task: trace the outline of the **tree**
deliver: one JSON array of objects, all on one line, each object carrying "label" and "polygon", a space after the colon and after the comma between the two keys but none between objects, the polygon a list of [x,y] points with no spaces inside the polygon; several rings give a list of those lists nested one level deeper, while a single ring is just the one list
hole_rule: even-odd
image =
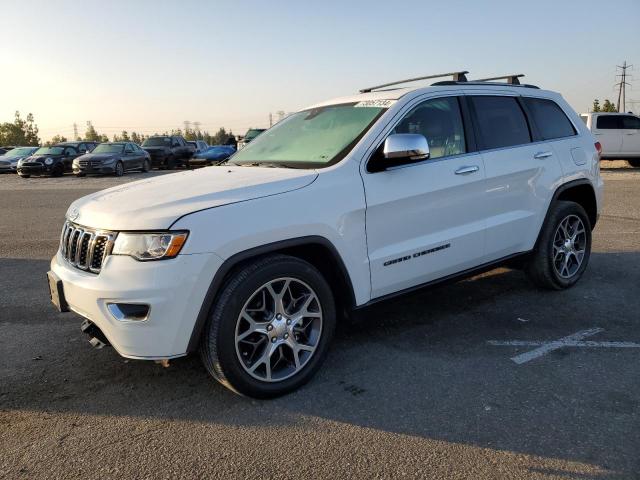
[{"label": "tree", "polygon": [[606,98],[604,102],[601,107],[599,100],[595,99],[593,103],[592,110],[592,112],[618,112],[618,109],[614,103],[607,99]]},{"label": "tree", "polygon": [[48,146],[54,145],[58,143],[65,142],[67,141],[67,138],[61,135],[56,135],[50,139],[45,145]]},{"label": "tree", "polygon": [[602,112],[617,112],[618,110],[615,105],[615,104],[611,102],[607,99],[606,98],[601,109]]},{"label": "tree", "polygon": [[86,131],[85,134],[84,140],[98,142],[102,140],[102,135],[98,134],[93,125],[89,123]]},{"label": "tree", "polygon": [[39,130],[35,123],[33,114],[29,113],[26,118],[26,120],[21,118],[19,111],[15,111],[14,123],[7,122],[0,124],[0,145],[31,146],[36,146],[40,144],[40,139],[38,136]]}]

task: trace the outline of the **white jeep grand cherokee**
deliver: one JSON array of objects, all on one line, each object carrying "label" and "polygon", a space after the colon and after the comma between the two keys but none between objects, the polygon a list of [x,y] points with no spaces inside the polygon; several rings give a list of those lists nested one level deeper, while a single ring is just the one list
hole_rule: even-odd
[{"label": "white jeep grand cherokee", "polygon": [[221,166],[177,173],[121,185],[79,199],[70,206],[49,277],[52,300],[62,311],[71,310],[86,318],[82,328],[97,342],[109,343],[125,358],[165,360],[199,351],[206,368],[220,382],[239,393],[256,397],[271,397],[291,391],[312,378],[326,355],[336,322],[342,314],[411,290],[477,272],[517,259],[536,286],[560,290],[574,285],[582,275],[590,258],[591,234],[601,208],[602,188],[596,142],[585,125],[559,94],[519,84],[515,75],[506,83],[467,80],[461,71],[450,81],[442,81],[425,88],[365,89],[361,94],[320,103],[296,113],[265,132]]}]

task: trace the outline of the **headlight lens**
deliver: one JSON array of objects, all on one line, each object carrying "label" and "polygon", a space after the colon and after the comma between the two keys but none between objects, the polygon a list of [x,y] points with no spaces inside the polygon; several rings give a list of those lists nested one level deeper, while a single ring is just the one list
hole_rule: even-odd
[{"label": "headlight lens", "polygon": [[112,252],[113,255],[127,255],[141,261],[154,260],[170,258],[177,256],[187,239],[188,232],[180,232],[134,233],[119,233],[116,238]]},{"label": "headlight lens", "polygon": [[45,164],[47,165],[51,165],[53,163],[53,159],[51,158],[46,158],[45,160]]}]

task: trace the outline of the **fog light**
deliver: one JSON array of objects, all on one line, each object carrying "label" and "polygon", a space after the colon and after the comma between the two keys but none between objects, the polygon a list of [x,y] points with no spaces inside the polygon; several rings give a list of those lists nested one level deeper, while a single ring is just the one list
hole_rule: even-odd
[{"label": "fog light", "polygon": [[149,305],[143,304],[113,303],[108,303],[107,308],[114,318],[120,321],[142,321],[147,320],[150,308]]}]

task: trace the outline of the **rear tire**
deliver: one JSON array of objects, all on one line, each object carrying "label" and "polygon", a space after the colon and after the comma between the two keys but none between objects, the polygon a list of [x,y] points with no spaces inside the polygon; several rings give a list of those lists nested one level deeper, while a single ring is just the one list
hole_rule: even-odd
[{"label": "rear tire", "polygon": [[640,168],[640,159],[628,159],[627,161],[630,166],[636,168]]},{"label": "rear tire", "polygon": [[591,225],[588,217],[583,207],[575,202],[567,201],[558,201],[551,205],[551,210],[543,227],[537,244],[533,254],[525,267],[525,271],[531,281],[540,288],[559,290],[571,287],[581,278],[587,266],[590,256],[592,238]]},{"label": "rear tire", "polygon": [[150,171],[151,167],[150,161],[147,159],[145,159],[141,170],[144,173],[146,173]]},{"label": "rear tire", "polygon": [[283,255],[272,255],[255,261],[240,268],[229,278],[212,306],[200,343],[200,354],[205,367],[216,380],[237,393],[257,398],[272,398],[291,392],[309,381],[319,368],[326,356],[335,327],[336,315],[333,293],[323,275],[310,264],[295,257]]}]

